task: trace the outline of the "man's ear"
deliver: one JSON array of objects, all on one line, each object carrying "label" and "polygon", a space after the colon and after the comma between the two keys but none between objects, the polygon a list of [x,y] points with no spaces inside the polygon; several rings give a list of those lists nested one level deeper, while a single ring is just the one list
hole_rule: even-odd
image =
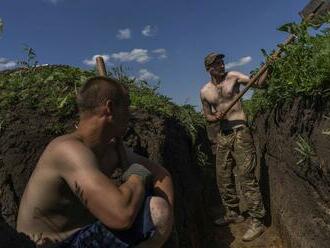
[{"label": "man's ear", "polygon": [[111,116],[113,113],[113,102],[111,100],[107,100],[105,104],[105,113],[107,116]]},{"label": "man's ear", "polygon": [[214,71],[214,68],[213,67],[207,70],[211,75]]}]

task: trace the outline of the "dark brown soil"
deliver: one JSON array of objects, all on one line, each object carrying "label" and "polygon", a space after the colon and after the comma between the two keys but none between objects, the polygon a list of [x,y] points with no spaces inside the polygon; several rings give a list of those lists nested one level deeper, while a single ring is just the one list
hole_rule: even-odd
[{"label": "dark brown soil", "polygon": [[[324,248],[329,247],[330,239],[330,135],[325,133],[330,130],[330,111],[329,98],[314,97],[309,99],[297,99],[292,103],[276,107],[270,112],[259,116],[256,120],[255,136],[257,143],[261,173],[262,187],[268,210],[271,214],[268,220],[279,232],[286,247],[311,247]],[[302,156],[296,149],[299,134],[308,142],[315,153],[313,156],[308,156],[308,160],[298,164]]]}]

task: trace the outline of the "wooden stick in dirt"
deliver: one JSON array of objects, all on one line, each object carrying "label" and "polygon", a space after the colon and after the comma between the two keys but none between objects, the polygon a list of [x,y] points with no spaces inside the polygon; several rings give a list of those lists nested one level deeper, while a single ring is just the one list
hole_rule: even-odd
[{"label": "wooden stick in dirt", "polygon": [[106,77],[107,75],[105,64],[103,58],[101,56],[97,56],[99,57],[96,57],[96,68],[99,75],[102,76]]},{"label": "wooden stick in dirt", "polygon": [[[329,11],[330,11],[330,0],[313,0],[309,2],[309,3],[300,13],[301,17],[306,21],[310,21],[316,19],[316,18],[325,14]],[[224,117],[230,110],[240,99],[248,90],[259,78],[259,77],[265,73],[269,65],[269,63],[262,66],[256,75],[252,77],[247,85],[235,98],[232,102],[223,113]],[[274,59],[278,58],[281,55],[282,51],[282,47],[287,46],[285,45],[289,44],[294,41],[295,37],[295,36],[291,34],[285,41],[285,42],[281,44],[280,48],[276,50],[274,54],[271,57],[270,63],[272,63]]]}]

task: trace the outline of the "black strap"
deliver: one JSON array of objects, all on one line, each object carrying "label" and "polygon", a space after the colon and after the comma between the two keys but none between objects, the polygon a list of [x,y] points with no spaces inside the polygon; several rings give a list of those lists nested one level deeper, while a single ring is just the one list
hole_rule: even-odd
[{"label": "black strap", "polygon": [[244,120],[222,120],[220,126],[221,124],[221,130],[224,131],[228,131],[233,130],[234,127],[240,125],[248,126],[246,121]]}]

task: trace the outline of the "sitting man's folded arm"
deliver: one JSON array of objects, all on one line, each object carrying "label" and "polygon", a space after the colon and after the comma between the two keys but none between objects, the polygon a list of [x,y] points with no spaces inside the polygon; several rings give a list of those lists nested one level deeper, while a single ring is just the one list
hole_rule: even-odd
[{"label": "sitting man's folded arm", "polygon": [[153,176],[153,188],[154,194],[155,196],[159,196],[163,198],[168,202],[171,207],[172,211],[173,210],[174,202],[174,197],[173,184],[170,173],[163,167],[160,165],[152,161],[129,150],[127,150],[128,160],[129,164],[137,163],[142,165],[146,167],[151,173]]},{"label": "sitting man's folded arm", "polygon": [[58,153],[59,161],[58,165],[60,173],[70,187],[73,192],[78,196],[80,200],[96,218],[109,228],[116,229],[128,229],[132,224],[143,201],[145,192],[143,184],[138,176],[134,175],[130,176],[127,181],[118,188],[109,178],[98,169],[98,165],[94,154],[82,144],[74,141],[62,145]]}]

